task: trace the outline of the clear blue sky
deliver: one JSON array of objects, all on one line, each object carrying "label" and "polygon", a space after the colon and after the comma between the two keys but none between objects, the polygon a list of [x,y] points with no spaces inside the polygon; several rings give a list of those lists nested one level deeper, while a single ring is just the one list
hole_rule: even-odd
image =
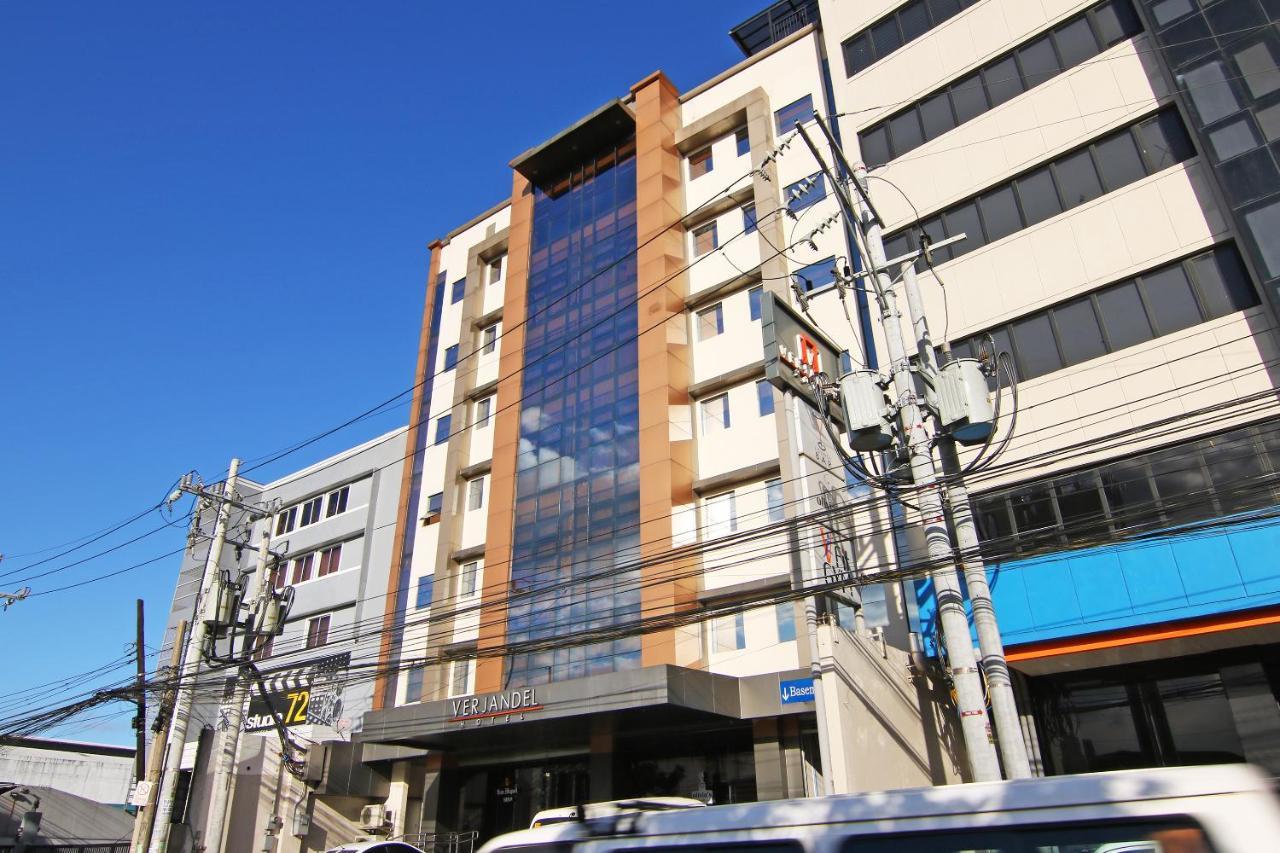
[{"label": "clear blue sky", "polygon": [[[640,5],[543,1],[534,3],[328,2],[125,3],[16,1],[0,4],[0,400],[0,589],[152,529],[160,519],[151,517],[102,542],[24,573],[21,568],[54,552],[29,554],[109,526],[156,502],[188,468],[216,478],[233,455],[256,458],[331,426],[411,385],[429,242],[501,200],[510,192],[508,162],[660,67],[683,89],[698,84],[742,58],[726,30],[768,4],[763,0],[648,0]],[[97,584],[29,599],[0,614],[5,695],[121,658],[133,636],[134,598],[146,599],[149,646],[159,646],[179,561],[175,557]],[[37,592],[114,571],[181,547],[183,533],[174,529],[28,584]],[[404,423],[403,405],[258,473],[271,479]],[[129,711],[115,705],[116,716],[66,724],[53,735],[130,744]]]}]

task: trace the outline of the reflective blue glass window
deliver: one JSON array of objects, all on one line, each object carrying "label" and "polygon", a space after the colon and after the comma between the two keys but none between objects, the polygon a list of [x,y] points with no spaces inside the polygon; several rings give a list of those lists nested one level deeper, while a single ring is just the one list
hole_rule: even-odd
[{"label": "reflective blue glass window", "polygon": [[796,640],[795,607],[795,602],[788,601],[775,604],[778,638],[778,642],[787,642]]},{"label": "reflective blue glass window", "polygon": [[451,304],[455,304],[459,302],[464,298],[466,281],[464,277],[454,282],[451,287]]},{"label": "reflective blue glass window", "polygon": [[791,133],[795,130],[795,124],[798,122],[802,123],[813,119],[813,102],[810,94],[805,96],[777,110],[775,114],[776,122],[776,130],[779,136]]},{"label": "reflective blue glass window", "polygon": [[444,364],[443,369],[447,371],[455,368],[458,360],[459,345],[456,344],[446,348],[444,355]]},{"label": "reflective blue glass window", "polygon": [[415,604],[418,609],[429,607],[432,599],[433,581],[433,575],[429,575],[418,578]]},{"label": "reflective blue glass window", "polygon": [[447,441],[450,435],[451,429],[451,415],[445,415],[437,419],[434,443],[438,445]]},{"label": "reflective blue glass window", "polygon": [[763,288],[758,286],[748,290],[750,320],[761,320],[761,311]]},{"label": "reflective blue glass window", "polygon": [[824,176],[820,171],[809,178],[798,181],[786,187],[784,194],[787,199],[787,207],[794,215],[802,210],[811,206],[824,198],[826,194],[825,181]]},{"label": "reflective blue glass window", "polygon": [[811,293],[822,290],[833,285],[835,280],[834,271],[834,257],[830,257],[806,266],[793,273],[794,279],[805,291]]},{"label": "reflective blue glass window", "polygon": [[743,206],[741,210],[743,215],[743,233],[751,233],[757,230],[757,217],[755,204],[751,203]]},{"label": "reflective blue glass window", "polygon": [[775,409],[774,397],[772,385],[767,380],[757,380],[756,385],[759,414],[762,416],[774,414]]}]

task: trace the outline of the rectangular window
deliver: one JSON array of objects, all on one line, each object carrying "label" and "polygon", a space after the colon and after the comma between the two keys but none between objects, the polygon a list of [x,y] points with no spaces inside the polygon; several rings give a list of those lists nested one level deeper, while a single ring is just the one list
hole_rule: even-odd
[{"label": "rectangular window", "polygon": [[505,255],[500,255],[488,264],[488,283],[492,285],[500,281],[502,277]]},{"label": "rectangular window", "polygon": [[727,652],[745,649],[745,625],[744,614],[737,613],[720,617],[714,618],[714,651],[719,652]]},{"label": "rectangular window", "polygon": [[327,644],[330,622],[330,614],[309,619],[306,647],[308,649],[318,648]]},{"label": "rectangular window", "polygon": [[349,493],[349,487],[345,486],[328,494],[325,516],[327,518],[345,512],[347,508]]},{"label": "rectangular window", "polygon": [[[933,240],[965,234],[969,239],[935,252],[935,263],[955,258],[1061,212],[1086,203],[1195,154],[1175,111],[1167,108],[1160,113],[1016,176],[1010,181],[988,188],[981,196],[962,201],[922,221],[921,226]],[[906,245],[914,247],[917,239],[914,229],[903,229],[885,236],[886,251]]]},{"label": "rectangular window", "polygon": [[693,239],[693,251],[694,257],[700,257],[716,249],[718,245],[717,223],[713,221],[695,229],[692,233]]},{"label": "rectangular window", "polygon": [[443,369],[446,371],[453,370],[456,366],[458,361],[459,345],[455,344],[446,348],[444,355],[444,365]]},{"label": "rectangular window", "polygon": [[469,693],[470,682],[471,660],[458,660],[453,662],[452,667],[451,692],[453,696],[460,696]]},{"label": "rectangular window", "polygon": [[706,538],[713,539],[725,536],[737,531],[737,523],[735,495],[732,491],[706,499],[704,503]]},{"label": "rectangular window", "polygon": [[778,640],[780,642],[788,642],[796,640],[795,603],[788,601],[775,604]]},{"label": "rectangular window", "polygon": [[433,575],[426,575],[419,578],[417,583],[415,605],[417,609],[422,609],[430,607],[432,601],[433,589]]},{"label": "rectangular window", "polygon": [[269,635],[264,642],[259,645],[253,656],[254,661],[262,661],[271,657],[273,653],[273,648],[275,635]]},{"label": "rectangular window", "polygon": [[785,520],[785,505],[782,482],[779,477],[766,482],[767,517],[770,522],[780,522]]},{"label": "rectangular window", "polygon": [[456,304],[464,299],[466,282],[465,277],[454,282],[451,287],[451,304]]},{"label": "rectangular window", "polygon": [[483,428],[487,426],[490,421],[493,397],[487,397],[480,400],[476,401],[473,422],[477,428]]},{"label": "rectangular window", "polygon": [[698,312],[697,316],[698,334],[699,340],[708,340],[722,334],[724,330],[722,303],[717,303],[711,307]]},{"label": "rectangular window", "polygon": [[759,413],[761,416],[772,415],[775,410],[775,403],[772,385],[766,380],[757,380],[756,387]]},{"label": "rectangular window", "polygon": [[438,520],[442,512],[443,500],[443,493],[434,493],[429,496],[427,502],[427,515],[425,520],[432,521]]},{"label": "rectangular window", "polygon": [[422,699],[425,668],[423,664],[415,664],[408,670],[407,677],[405,702],[410,703],[418,702]]},{"label": "rectangular window", "polygon": [[703,435],[710,435],[722,432],[730,427],[730,417],[729,402],[727,394],[721,394],[701,402],[702,424]]},{"label": "rectangular window", "polygon": [[338,544],[325,550],[321,553],[318,572],[318,577],[323,577],[337,572],[341,559],[342,545]]},{"label": "rectangular window", "polygon": [[305,502],[302,506],[301,520],[298,526],[305,527],[320,521],[323,499],[320,497],[316,497]]},{"label": "rectangular window", "polygon": [[275,535],[280,536],[295,529],[298,508],[295,506],[281,512],[277,517]]},{"label": "rectangular window", "polygon": [[273,559],[272,564],[270,580],[271,588],[277,590],[281,589],[286,585],[288,572],[289,560],[285,559]]},{"label": "rectangular window", "polygon": [[690,155],[688,159],[689,167],[689,176],[691,180],[700,177],[709,173],[713,170],[713,164],[712,151],[710,145]]},{"label": "rectangular window", "polygon": [[437,419],[436,424],[436,428],[434,440],[434,444],[439,445],[445,443],[449,439],[451,431],[451,415],[446,414]]},{"label": "rectangular window", "polygon": [[482,345],[481,350],[483,354],[488,354],[493,353],[496,349],[496,344],[498,336],[498,326],[494,325],[485,328],[482,332]]},{"label": "rectangular window", "polygon": [[312,572],[314,558],[314,554],[307,554],[294,560],[291,580],[291,584],[295,585],[310,580]]},{"label": "rectangular window", "polygon": [[833,256],[797,269],[792,275],[795,280],[806,293],[814,293],[825,289],[835,284],[835,260]]},{"label": "rectangular window", "polygon": [[762,313],[762,306],[763,288],[760,286],[751,288],[748,292],[749,308],[749,315],[751,320],[755,321],[761,319]]},{"label": "rectangular window", "polygon": [[750,144],[748,130],[745,126],[735,131],[736,152],[738,156],[745,156],[750,154]]},{"label": "rectangular window", "polygon": [[477,510],[481,508],[484,502],[484,493],[485,479],[483,476],[472,480],[468,484],[468,497],[467,510]]},{"label": "rectangular window", "polygon": [[459,587],[461,595],[466,596],[470,596],[476,593],[478,585],[478,561],[466,562],[461,568],[460,581]]},{"label": "rectangular window", "polygon": [[741,209],[743,218],[743,233],[750,233],[755,232],[758,226],[756,211],[756,207],[754,203],[745,204]]},{"label": "rectangular window", "polygon": [[791,213],[796,214],[822,200],[826,194],[824,175],[820,172],[789,185],[784,191],[787,201],[787,208]]},{"label": "rectangular window", "polygon": [[811,95],[806,95],[801,98],[783,107],[775,112],[776,132],[781,137],[794,131],[796,122],[802,123],[813,119],[813,103]]}]

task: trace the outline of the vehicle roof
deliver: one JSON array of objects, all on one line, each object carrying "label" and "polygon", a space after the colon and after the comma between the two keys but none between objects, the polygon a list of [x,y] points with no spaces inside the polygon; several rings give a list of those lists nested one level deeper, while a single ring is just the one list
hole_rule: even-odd
[{"label": "vehicle roof", "polygon": [[[794,826],[835,822],[858,822],[988,812],[1003,812],[1100,803],[1202,796],[1215,793],[1270,792],[1270,783],[1261,772],[1244,764],[1117,771],[987,783],[975,783],[793,800],[786,800],[638,814],[637,834],[648,835],[722,831],[759,825],[759,810],[767,807],[769,826]],[[488,842],[483,849],[580,838],[585,830],[576,822],[518,831]]]},{"label": "vehicle roof", "polygon": [[381,845],[395,845],[407,850],[419,851],[420,849],[404,842],[385,840],[376,840],[363,842],[353,842],[339,845],[327,849],[326,853],[361,853],[375,848]]}]

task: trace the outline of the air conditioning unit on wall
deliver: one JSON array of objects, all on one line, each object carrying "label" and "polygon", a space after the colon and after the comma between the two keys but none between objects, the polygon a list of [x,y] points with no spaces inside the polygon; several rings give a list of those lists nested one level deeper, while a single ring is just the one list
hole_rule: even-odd
[{"label": "air conditioning unit on wall", "polygon": [[392,819],[392,812],[383,804],[374,804],[362,807],[359,824],[362,829],[375,833],[384,831],[390,826]]}]

